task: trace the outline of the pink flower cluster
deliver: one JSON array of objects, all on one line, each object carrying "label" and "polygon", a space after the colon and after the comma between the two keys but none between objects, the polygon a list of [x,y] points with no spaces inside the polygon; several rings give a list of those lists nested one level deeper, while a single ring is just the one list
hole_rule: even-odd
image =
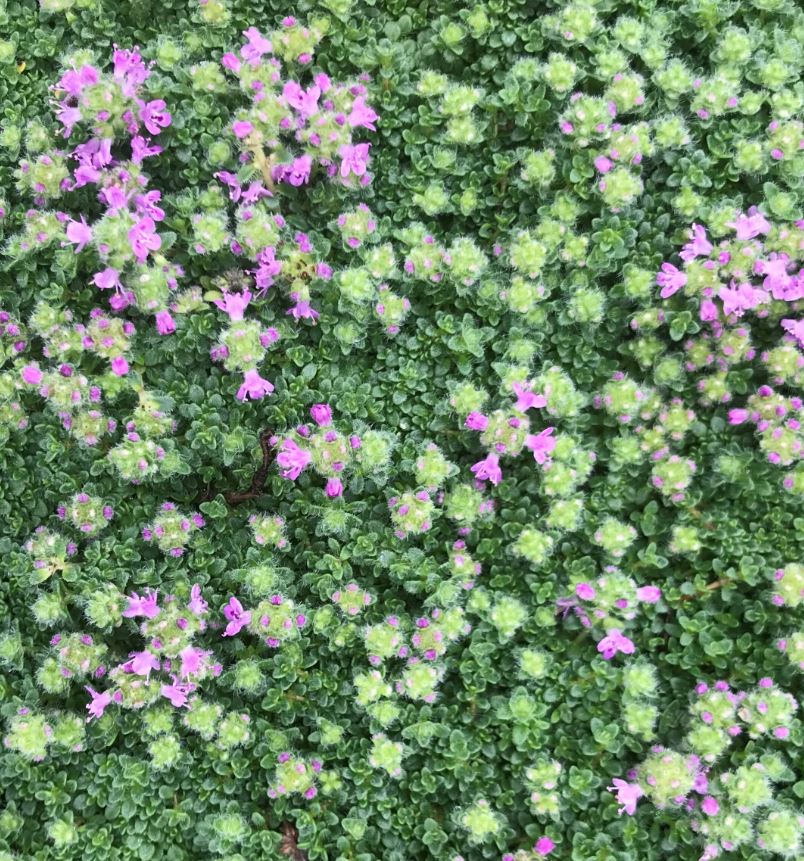
[{"label": "pink flower cluster", "polygon": [[602,630],[604,635],[598,640],[597,650],[606,660],[610,660],[618,653],[629,655],[635,653],[635,644],[622,632],[625,624],[635,619],[639,604],[657,604],[661,598],[661,591],[659,587],[651,585],[639,587],[632,578],[626,577],[615,566],[608,566],[604,574],[591,583],[581,582],[574,585],[574,594],[557,599],[556,605],[564,619],[571,610],[584,628]]},{"label": "pink flower cluster", "polygon": [[530,409],[547,407],[547,399],[544,395],[533,392],[529,383],[520,384],[514,381],[512,388],[516,398],[511,416],[500,410],[490,416],[474,411],[467,416],[464,422],[465,428],[481,432],[481,441],[493,448],[484,459],[472,465],[471,470],[478,482],[490,481],[495,487],[502,479],[502,471],[499,461],[501,455],[517,455],[526,447],[533,453],[534,459],[541,466],[549,465],[550,455],[555,448],[556,442],[552,435],[556,428],[548,427],[536,434],[529,433],[529,420],[526,414]]},{"label": "pink flower cluster", "polygon": [[233,134],[253,153],[262,156],[265,145],[274,153],[285,151],[280,161],[271,166],[271,180],[297,187],[308,183],[315,168],[320,166],[330,178],[337,178],[345,185],[352,185],[353,177],[363,186],[372,181],[368,169],[370,143],[353,141],[354,130],[364,128],[374,131],[378,115],[366,102],[366,88],[362,83],[348,84],[333,83],[325,73],[317,73],[308,87],[295,80],[282,81],[282,64],[274,54],[274,45],[257,28],[252,27],[244,32],[247,41],[237,54],[227,52],[222,59],[223,66],[240,78],[241,85],[251,96],[251,106],[232,125]]},{"label": "pink flower cluster", "polygon": [[[200,585],[192,586],[189,600],[184,607],[180,607],[175,596],[167,595],[160,607],[157,592],[147,591],[141,596],[136,591],[125,597],[127,604],[122,613],[123,618],[144,618],[139,629],[148,642],[146,648],[129,653],[128,660],[111,670],[108,675],[113,685],[100,693],[87,685],[91,700],[87,705],[88,720],[100,718],[111,703],[130,708],[138,708],[157,697],[165,698],[176,708],[187,706],[189,697],[198,688],[198,682],[209,675],[218,676],[223,668],[212,659],[212,652],[193,645],[191,639],[194,634],[205,630],[208,605],[201,595]],[[163,679],[152,682],[151,673],[167,673],[170,682]]]},{"label": "pink flower cluster", "polygon": [[307,425],[301,425],[296,428],[294,436],[273,439],[273,444],[280,447],[276,458],[282,478],[295,481],[310,465],[327,480],[325,491],[329,498],[341,497],[344,490],[342,476],[362,444],[359,436],[352,434],[348,438],[334,429],[331,407],[327,404],[317,404],[310,408],[310,415],[317,427],[314,431]]},{"label": "pink flower cluster", "polygon": [[[693,223],[687,242],[679,253],[685,267],[682,271],[666,261],[657,277],[661,297],[667,299],[682,290],[697,301],[700,320],[708,325],[709,332],[686,343],[688,372],[713,365],[722,375],[737,363],[751,361],[758,355],[750,342],[750,329],[745,320],[750,312],[758,322],[768,317],[778,321],[778,312],[771,306],[786,302],[790,310],[781,320],[782,335],[777,346],[761,353],[759,357],[769,373],[773,385],[800,388],[804,377],[804,358],[797,348],[804,346],[804,322],[788,314],[796,312],[804,295],[804,271],[800,268],[804,254],[804,219],[789,225],[774,226],[756,206],[727,224],[735,235],[714,246],[703,226]],[[802,457],[804,441],[798,416],[803,401],[797,392],[792,396],[781,395],[770,385],[762,385],[748,400],[747,406],[730,409],[729,422],[733,425],[753,423],[760,437],[760,445],[771,463],[788,465]],[[724,403],[732,399],[731,393],[715,375],[699,380],[698,387],[705,402]],[[794,477],[785,479],[787,488],[794,485]]]},{"label": "pink flower cluster", "polygon": [[[144,159],[158,154],[163,148],[151,145],[150,135],[157,135],[171,124],[171,116],[162,99],[147,101],[141,97],[141,90],[150,73],[137,49],[125,50],[115,48],[113,55],[113,74],[105,74],[91,66],[68,70],[54,87],[58,100],[57,117],[63,126],[65,138],[69,138],[79,125],[88,127],[88,138],[74,148],[70,156],[77,164],[71,179],[65,181],[65,190],[76,190],[88,185],[95,185],[103,212],[93,224],[82,213],[77,220],[62,212],[56,215],[64,225],[66,242],[75,246],[76,254],[91,245],[105,267],[93,275],[92,281],[100,290],[115,290],[110,303],[115,311],[134,304],[146,312],[155,314],[158,331],[165,335],[176,329],[168,307],[168,296],[183,273],[181,268],[154,257],[163,244],[155,226],[166,217],[160,205],[161,192],[147,189],[147,176],[141,171]],[[127,138],[131,156],[126,160],[113,152],[119,138]],[[104,108],[99,111],[95,109],[101,95]]]}]

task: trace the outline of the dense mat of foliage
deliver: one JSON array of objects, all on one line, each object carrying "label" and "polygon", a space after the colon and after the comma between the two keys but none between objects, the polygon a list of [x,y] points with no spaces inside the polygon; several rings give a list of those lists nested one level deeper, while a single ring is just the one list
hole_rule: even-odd
[{"label": "dense mat of foliage", "polygon": [[802,397],[804,367],[802,186],[804,13],[793,0],[486,2],[302,0],[294,8],[249,0],[0,0],[0,427],[3,482],[0,488],[0,709],[2,720],[0,859],[439,859],[572,859],[580,861],[803,857],[804,737],[799,708],[804,652]]}]

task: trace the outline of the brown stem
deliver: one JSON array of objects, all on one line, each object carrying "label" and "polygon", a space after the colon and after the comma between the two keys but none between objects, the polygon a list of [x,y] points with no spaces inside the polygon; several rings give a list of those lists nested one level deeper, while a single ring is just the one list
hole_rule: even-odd
[{"label": "brown stem", "polygon": [[298,831],[291,822],[286,821],[281,823],[279,831],[282,835],[280,846],[280,852],[284,855],[291,857],[295,861],[308,861],[306,853],[301,850],[297,845],[298,837]]},{"label": "brown stem", "polygon": [[706,594],[732,582],[730,578],[722,578],[712,583],[707,585],[703,590],[692,595],[684,595],[680,597],[680,600],[685,601],[693,600],[694,599],[705,596]]},{"label": "brown stem", "polygon": [[[261,495],[274,454],[270,442],[272,432],[267,429],[260,433],[259,440],[262,452],[262,463],[253,476],[250,488],[245,491],[224,491],[223,495],[226,502],[231,505],[236,505],[246,501],[253,500]],[[214,497],[215,493],[209,483],[200,501],[209,501]]]}]

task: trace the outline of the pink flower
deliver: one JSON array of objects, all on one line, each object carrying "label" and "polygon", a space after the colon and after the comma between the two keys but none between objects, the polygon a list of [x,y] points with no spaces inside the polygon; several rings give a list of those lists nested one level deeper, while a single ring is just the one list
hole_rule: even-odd
[{"label": "pink flower", "polygon": [[310,415],[317,425],[321,427],[326,427],[332,425],[332,414],[330,406],[327,404],[315,404],[310,410]]},{"label": "pink flower", "polygon": [[251,622],[252,615],[250,611],[245,611],[239,601],[235,597],[231,597],[228,604],[222,609],[225,617],[229,622],[222,636],[232,636],[240,632],[243,627]]},{"label": "pink flower", "polygon": [[238,72],[242,65],[240,61],[235,54],[228,52],[221,57],[221,63],[223,66],[231,71]]},{"label": "pink flower", "polygon": [[610,159],[603,155],[600,155],[595,158],[593,163],[597,171],[602,174],[608,173],[613,168],[613,163]]},{"label": "pink flower", "polygon": [[301,318],[312,319],[319,317],[319,312],[312,308],[307,301],[296,299],[296,304],[285,313],[292,316],[297,320]]},{"label": "pink flower", "polygon": [[267,380],[261,377],[256,369],[249,369],[244,374],[244,380],[238,391],[236,396],[238,400],[244,400],[249,397],[254,400],[259,399],[274,391],[274,386]]},{"label": "pink flower", "polygon": [[653,586],[638,587],[636,594],[639,601],[653,604],[658,602],[661,597],[661,591],[659,587]]},{"label": "pink flower", "polygon": [[196,647],[188,646],[179,653],[181,664],[180,674],[182,679],[188,678],[192,675],[198,675],[205,669],[207,664],[206,660],[212,653]]},{"label": "pink flower", "polygon": [[596,593],[593,587],[586,583],[579,583],[576,587],[575,591],[577,596],[583,600],[591,600],[595,598]]},{"label": "pink flower", "polygon": [[804,347],[804,320],[782,319],[781,324],[783,329],[791,335]]},{"label": "pink flower", "polygon": [[295,480],[306,467],[308,466],[312,459],[312,454],[308,451],[299,447],[297,443],[291,439],[285,439],[282,443],[281,447],[276,459],[279,466],[282,467],[281,477],[291,480]]},{"label": "pink flower", "polygon": [[373,123],[380,118],[370,106],[366,105],[363,96],[359,96],[354,100],[352,108],[347,120],[351,127],[365,127],[373,131],[377,131]]},{"label": "pink flower", "polygon": [[180,684],[175,676],[172,676],[173,684],[169,685],[162,685],[160,689],[160,694],[169,700],[174,707],[179,707],[186,706],[188,701],[188,694],[195,690],[195,685],[187,684]]},{"label": "pink flower", "polygon": [[253,130],[253,126],[251,122],[243,120],[233,122],[232,131],[238,139],[242,139],[249,135]]},{"label": "pink flower", "polygon": [[709,256],[713,249],[712,244],[708,241],[705,229],[700,225],[693,223],[692,228],[692,240],[685,245],[680,253],[681,259],[687,262],[698,256]]},{"label": "pink flower", "polygon": [[79,253],[92,239],[92,230],[87,224],[82,214],[80,222],[72,220],[68,223],[66,230],[66,236],[68,240],[76,245],[75,253]]},{"label": "pink flower", "polygon": [[673,295],[679,290],[687,284],[687,275],[668,262],[664,262],[661,267],[662,271],[657,275],[656,279],[657,285],[661,287],[660,295],[663,299],[668,298]]},{"label": "pink flower", "polygon": [[791,301],[800,298],[795,279],[787,273],[787,269],[790,264],[790,260],[786,254],[778,255],[774,254],[770,260],[757,260],[754,265],[754,272],[765,276],[763,282],[763,287],[772,292],[774,299]]},{"label": "pink flower", "polygon": [[756,207],[751,207],[747,214],[740,214],[735,221],[727,223],[727,226],[734,228],[736,232],[736,238],[742,241],[749,240],[756,237],[761,233],[766,234],[770,231],[771,226],[762,213],[759,212]]},{"label": "pink flower", "polygon": [[149,217],[144,217],[133,226],[128,232],[128,238],[133,252],[138,262],[143,263],[147,258],[149,251],[158,250],[161,246],[161,239],[155,232],[155,223],[153,219]]},{"label": "pink flower", "polygon": [[201,589],[199,584],[192,585],[190,601],[189,600],[188,607],[194,615],[199,616],[205,614],[208,609],[208,604],[203,598],[201,594]]},{"label": "pink flower", "polygon": [[718,309],[715,303],[709,299],[704,299],[701,304],[699,316],[701,321],[706,322],[717,320],[718,316]]},{"label": "pink flower", "polygon": [[336,498],[342,495],[344,488],[343,484],[339,478],[331,478],[327,480],[325,492],[327,496],[331,498]]},{"label": "pink flower", "polygon": [[91,686],[85,686],[85,690],[88,691],[91,697],[91,702],[86,707],[89,713],[87,719],[87,723],[93,718],[99,719],[103,715],[105,708],[112,702],[112,696],[110,691],[105,691],[99,695]]},{"label": "pink flower", "polygon": [[126,618],[133,618],[140,616],[150,619],[154,618],[160,611],[157,602],[158,592],[149,592],[142,599],[137,593],[132,592],[130,596],[126,596],[128,603],[127,608],[122,612],[122,616]]},{"label": "pink flower", "polygon": [[347,179],[351,173],[359,177],[365,175],[369,156],[369,149],[371,145],[368,143],[362,143],[355,145],[343,145],[339,150],[339,154],[342,159],[340,170],[340,176]]},{"label": "pink flower", "polygon": [[119,271],[110,267],[100,272],[96,273],[93,277],[93,282],[99,289],[110,289],[114,288],[120,290],[122,289],[122,285],[119,279]]},{"label": "pink flower", "polygon": [[766,291],[754,288],[749,284],[742,284],[735,287],[721,287],[718,294],[723,303],[723,313],[728,316],[732,314],[741,317],[745,311],[751,310],[760,304],[768,301],[770,297]]},{"label": "pink flower", "polygon": [[289,105],[295,109],[305,118],[310,116],[318,111],[318,100],[321,94],[320,88],[316,85],[305,91],[301,87],[296,81],[290,81],[285,84],[282,94],[287,101]]},{"label": "pink flower", "polygon": [[149,678],[151,670],[159,670],[160,666],[160,660],[156,655],[146,649],[140,652],[133,652],[129,654],[130,660],[123,666],[127,671]]},{"label": "pink flower", "polygon": [[471,412],[467,417],[464,424],[468,428],[473,430],[484,431],[488,425],[488,418],[484,415],[478,412]]},{"label": "pink flower", "polygon": [[247,289],[242,293],[225,293],[222,299],[215,300],[214,305],[229,315],[230,321],[235,322],[243,320],[244,312],[250,301],[252,294]]},{"label": "pink flower", "polygon": [[749,410],[737,408],[729,411],[728,417],[730,425],[740,425],[749,419],[750,414]]},{"label": "pink flower", "polygon": [[556,440],[552,437],[555,427],[548,427],[536,435],[527,435],[525,445],[533,452],[536,463],[544,464],[549,460],[549,456],[556,446]]},{"label": "pink flower", "polygon": [[298,187],[305,184],[309,181],[312,165],[312,158],[306,154],[297,158],[288,166],[283,174],[282,179],[294,187]]},{"label": "pink flower", "polygon": [[149,141],[142,136],[136,135],[131,140],[132,155],[131,160],[134,164],[140,164],[145,158],[157,155],[162,152],[162,147],[158,146],[149,146]]},{"label": "pink flower", "polygon": [[147,103],[143,102],[140,103],[139,118],[144,124],[147,130],[152,134],[159,134],[161,130],[167,127],[171,124],[171,115],[166,109],[166,104],[161,98]]},{"label": "pink flower", "polygon": [[634,643],[628,638],[623,635],[619,629],[611,629],[603,639],[598,643],[597,650],[603,655],[604,659],[609,660],[613,658],[619,651],[625,654],[633,654],[635,650]]},{"label": "pink flower", "polygon": [[116,356],[111,361],[111,367],[114,374],[118,376],[125,376],[129,371],[129,365],[125,357],[121,356]]},{"label": "pink flower", "polygon": [[712,796],[706,796],[701,803],[701,808],[706,815],[715,816],[719,811],[719,802]]},{"label": "pink flower", "polygon": [[527,383],[523,385],[515,382],[511,384],[514,392],[517,396],[517,400],[514,405],[514,409],[519,412],[525,412],[532,407],[541,408],[547,406],[547,399],[542,395],[531,392]]},{"label": "pink flower", "polygon": [[491,452],[485,459],[474,464],[471,468],[471,472],[474,473],[478,480],[490,480],[496,486],[502,480],[502,473],[499,464],[499,456]]},{"label": "pink flower", "polygon": [[43,380],[43,373],[36,365],[26,365],[22,370],[21,375],[24,382],[30,385],[37,385]]},{"label": "pink flower", "polygon": [[625,812],[629,815],[634,815],[636,808],[637,801],[644,795],[644,792],[638,783],[629,783],[616,777],[613,781],[613,786],[607,787],[608,791],[617,792],[617,802],[623,806],[618,811],[618,816]]},{"label": "pink flower", "polygon": [[555,847],[554,841],[547,836],[543,836],[538,840],[534,846],[534,850],[538,855],[545,856],[549,855]]},{"label": "pink flower", "polygon": [[175,332],[176,326],[171,314],[167,311],[161,311],[156,314],[156,318],[157,331],[162,335],[166,335]]},{"label": "pink flower", "polygon": [[263,36],[257,28],[252,26],[242,33],[248,39],[247,44],[241,48],[241,54],[243,58],[253,66],[258,66],[261,55],[272,52],[272,45],[271,41]]}]

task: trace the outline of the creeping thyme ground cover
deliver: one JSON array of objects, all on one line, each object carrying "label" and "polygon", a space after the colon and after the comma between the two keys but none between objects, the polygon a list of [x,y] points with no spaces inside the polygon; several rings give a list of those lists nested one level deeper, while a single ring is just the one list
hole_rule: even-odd
[{"label": "creeping thyme ground cover", "polygon": [[804,858],[804,686],[804,316],[803,10],[792,0],[486,2],[302,0],[293,6],[249,0],[0,0],[0,551],[1,859],[229,859],[620,861]]}]

